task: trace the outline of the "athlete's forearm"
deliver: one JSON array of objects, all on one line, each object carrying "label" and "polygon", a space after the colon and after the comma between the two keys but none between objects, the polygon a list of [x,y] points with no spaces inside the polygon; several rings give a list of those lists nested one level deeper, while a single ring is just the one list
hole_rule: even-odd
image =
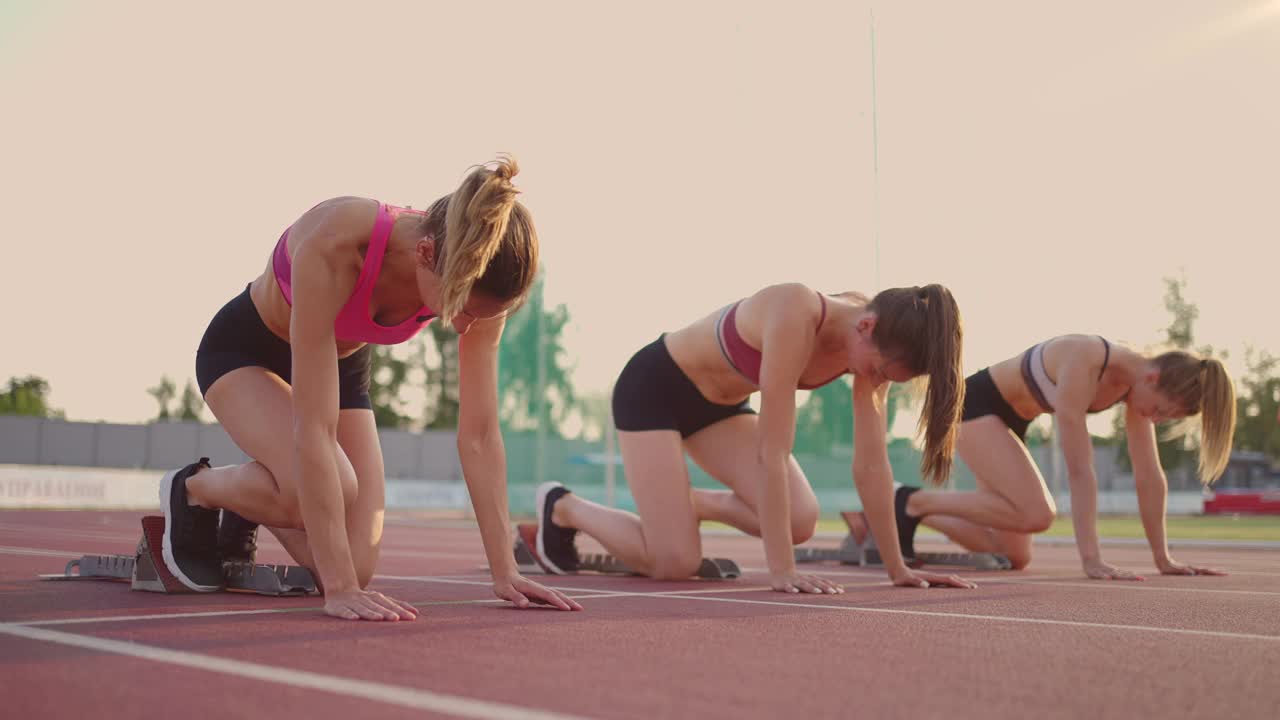
[{"label": "athlete's forearm", "polygon": [[295,434],[295,453],[298,482],[298,501],[316,569],[327,594],[358,589],[359,585],[348,541],[344,500],[335,458],[338,451],[336,440],[324,429],[302,427]]},{"label": "athlete's forearm", "polygon": [[897,525],[894,510],[893,481],[891,468],[887,462],[872,462],[859,463],[856,458],[853,468],[853,479],[876,545],[889,576],[896,577],[907,570],[899,545]]},{"label": "athlete's forearm", "polygon": [[1166,526],[1167,491],[1167,480],[1162,471],[1157,473],[1135,473],[1135,484],[1141,520],[1156,564],[1160,565],[1169,561],[1170,555],[1167,543]]},{"label": "athlete's forearm", "polygon": [[1092,467],[1088,467],[1082,472],[1069,474],[1069,484],[1071,495],[1071,513],[1076,542],[1080,556],[1083,561],[1094,561],[1100,559],[1100,548],[1097,531],[1097,479]]},{"label": "athlete's forearm", "polygon": [[766,563],[771,573],[778,575],[795,573],[795,567],[790,516],[790,497],[788,485],[787,456],[762,459],[764,480],[759,511],[760,528],[766,556]]},{"label": "athlete's forearm", "polygon": [[1059,429],[1064,458],[1066,462],[1071,501],[1071,512],[1077,547],[1082,560],[1088,562],[1101,559],[1096,526],[1097,504],[1097,481],[1093,458],[1092,440],[1088,432],[1083,414],[1073,414],[1059,413]]},{"label": "athlete's forearm", "polygon": [[508,505],[507,468],[504,445],[499,432],[495,430],[477,435],[460,431],[458,438],[459,458],[492,576],[496,578],[517,573],[512,548]]}]

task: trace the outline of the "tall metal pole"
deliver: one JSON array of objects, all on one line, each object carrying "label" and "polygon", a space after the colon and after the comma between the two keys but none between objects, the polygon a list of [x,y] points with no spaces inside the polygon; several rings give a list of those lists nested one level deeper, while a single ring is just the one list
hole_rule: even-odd
[{"label": "tall metal pole", "polygon": [[1060,427],[1057,416],[1053,414],[1052,422],[1050,450],[1051,462],[1051,493],[1056,496],[1061,494],[1063,490],[1063,459],[1061,446]]},{"label": "tall metal pole", "polygon": [[611,409],[612,385],[608,393],[607,408],[608,408],[606,425],[603,429],[605,440],[605,498],[607,507],[616,507],[616,465],[614,461],[614,457],[617,451],[616,446],[616,438]]},{"label": "tall metal pole", "polygon": [[875,291],[878,292],[881,288],[880,264],[881,266],[880,249],[879,186],[878,175],[878,126],[876,80],[876,46],[874,16],[874,11],[870,9],[870,34],[872,109],[873,169],[873,237],[875,253],[874,271],[875,275]]},{"label": "tall metal pole", "polygon": [[536,312],[536,349],[537,355],[536,386],[534,390],[536,394],[536,441],[534,475],[535,485],[541,485],[546,479],[545,447],[546,439],[546,365],[545,320],[543,287],[538,288],[538,295],[532,309]]}]

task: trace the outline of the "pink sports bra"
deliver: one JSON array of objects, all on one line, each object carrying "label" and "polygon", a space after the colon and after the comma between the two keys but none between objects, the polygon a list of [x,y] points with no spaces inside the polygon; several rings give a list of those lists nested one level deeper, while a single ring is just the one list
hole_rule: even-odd
[{"label": "pink sports bra", "polygon": [[[430,309],[424,306],[405,321],[394,326],[386,326],[376,323],[370,314],[371,297],[379,275],[393,225],[397,217],[404,212],[422,215],[422,212],[379,203],[378,212],[359,278],[350,297],[338,313],[335,323],[335,333],[338,340],[349,342],[362,342],[383,345],[397,344],[413,338],[435,315]],[[273,255],[273,269],[284,299],[292,306],[291,277],[291,263],[287,243],[289,229],[286,229],[279,239]]]}]

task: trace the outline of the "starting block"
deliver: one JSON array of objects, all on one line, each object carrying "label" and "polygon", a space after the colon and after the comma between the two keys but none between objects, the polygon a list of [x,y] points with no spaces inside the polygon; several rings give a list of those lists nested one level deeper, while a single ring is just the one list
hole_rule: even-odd
[{"label": "starting block", "polygon": [[[147,516],[142,519],[143,534],[134,555],[86,555],[68,562],[62,574],[41,575],[41,579],[58,581],[87,580],[129,582],[132,590],[173,594],[193,592],[169,572],[163,561],[162,549],[164,522],[163,516]],[[314,578],[308,569],[299,566],[241,563],[223,563],[226,591],[275,596],[299,596],[317,594],[318,589]]]},{"label": "starting block", "polygon": [[[851,531],[836,549],[820,548],[795,548],[795,562],[799,564],[829,561],[865,567],[883,566],[883,559],[860,512],[842,512],[841,516]],[[917,552],[914,557],[904,558],[908,566],[914,569],[928,565],[962,567],[984,570],[1007,570],[1012,568],[1011,562],[1003,555],[992,553],[952,552]]]},{"label": "starting block", "polygon": [[[537,562],[531,548],[536,546],[536,524],[518,524],[513,550],[519,571],[523,574],[546,574]],[[602,553],[588,553],[580,555],[579,571],[591,572],[604,574],[640,575],[613,556]],[[733,560],[725,558],[704,558],[694,577],[705,579],[734,579],[740,577],[741,571],[738,565]]]}]

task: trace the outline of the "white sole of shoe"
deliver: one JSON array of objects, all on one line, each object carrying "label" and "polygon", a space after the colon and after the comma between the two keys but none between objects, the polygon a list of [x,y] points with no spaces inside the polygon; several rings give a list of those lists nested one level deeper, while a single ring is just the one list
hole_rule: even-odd
[{"label": "white sole of shoe", "polygon": [[194,591],[201,592],[213,592],[219,590],[219,586],[206,586],[196,582],[184,574],[174,558],[171,532],[173,525],[171,514],[171,496],[174,479],[179,470],[174,470],[165,474],[160,485],[160,502],[165,521],[165,527],[163,535],[162,554],[167,569],[185,586]]},{"label": "white sole of shoe", "polygon": [[548,572],[558,575],[567,575],[568,573],[551,562],[546,553],[543,532],[544,522],[549,522],[551,518],[544,518],[544,511],[546,496],[554,488],[561,487],[562,483],[548,480],[538,487],[535,496],[535,506],[537,522],[536,549],[536,559]]}]

